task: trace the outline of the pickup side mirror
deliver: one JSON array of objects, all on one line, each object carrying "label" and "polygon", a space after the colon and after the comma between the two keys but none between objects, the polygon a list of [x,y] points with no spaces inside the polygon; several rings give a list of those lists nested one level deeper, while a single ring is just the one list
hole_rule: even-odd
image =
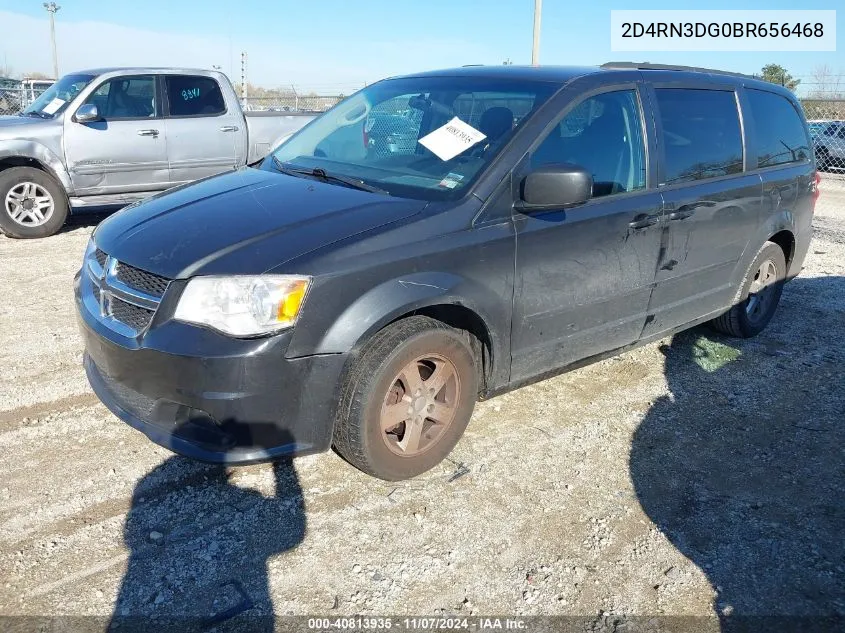
[{"label": "pickup side mirror", "polygon": [[592,197],[593,181],[592,175],[583,167],[568,163],[559,163],[541,166],[528,174],[523,180],[520,187],[520,194],[521,200],[517,205],[520,210],[525,211],[548,209],[572,206],[584,203]]},{"label": "pickup side mirror", "polygon": [[76,112],[74,119],[80,123],[87,123],[97,121],[101,119],[97,106],[94,104],[87,103],[80,106]]}]

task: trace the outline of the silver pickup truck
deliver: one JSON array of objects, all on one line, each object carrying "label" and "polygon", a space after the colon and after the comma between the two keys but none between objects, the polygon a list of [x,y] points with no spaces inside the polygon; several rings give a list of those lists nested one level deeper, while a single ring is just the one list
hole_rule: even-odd
[{"label": "silver pickup truck", "polygon": [[63,77],[18,115],[0,117],[0,231],[13,238],[35,238],[51,235],[60,229],[71,209],[122,206],[169,188],[258,161],[286,137],[310,121],[314,114],[293,112],[243,112],[230,81],[222,73],[203,70],[165,68],[117,68],[76,72]]}]

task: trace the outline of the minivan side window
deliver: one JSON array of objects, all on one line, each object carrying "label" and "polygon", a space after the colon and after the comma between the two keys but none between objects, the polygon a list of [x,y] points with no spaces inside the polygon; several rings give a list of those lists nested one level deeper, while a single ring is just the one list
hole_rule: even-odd
[{"label": "minivan side window", "polygon": [[755,126],[756,150],[759,168],[808,160],[811,154],[808,140],[801,117],[791,102],[784,97],[767,91],[752,89],[745,89]]},{"label": "minivan side window", "polygon": [[734,91],[694,89],[657,88],[656,92],[659,115],[663,131],[662,139],[665,159],[661,184],[672,184],[718,177],[743,172],[743,147],[737,102]]},{"label": "minivan side window", "polygon": [[155,86],[155,80],[153,76],[124,76],[108,80],[99,86],[87,99],[85,103],[96,105],[100,116],[106,120],[149,118],[154,118],[158,116]]},{"label": "minivan side window", "polygon": [[212,77],[177,75],[165,75],[165,81],[169,107],[169,113],[171,117],[195,116],[217,116],[226,112],[225,101],[218,83]]},{"label": "minivan side window", "polygon": [[554,163],[573,163],[586,169],[594,176],[593,197],[645,189],[646,177],[645,151],[639,104],[635,89],[603,93],[586,99],[570,110],[543,140],[532,153],[530,159],[531,169]]}]

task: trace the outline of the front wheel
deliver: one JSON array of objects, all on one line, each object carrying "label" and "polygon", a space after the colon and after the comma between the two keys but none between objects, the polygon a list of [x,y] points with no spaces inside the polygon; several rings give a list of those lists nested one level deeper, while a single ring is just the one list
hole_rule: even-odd
[{"label": "front wheel", "polygon": [[414,316],[396,322],[377,333],[363,348],[346,373],[341,390],[333,440],[334,449],[350,463],[365,472],[379,478],[392,481],[411,478],[432,468],[447,456],[458,442],[471,417],[477,397],[478,379],[475,360],[467,334],[428,317]]},{"label": "front wheel", "polygon": [[749,338],[757,335],[766,327],[777,309],[786,276],[786,262],[784,254],[780,246],[772,242],[766,242],[753,261],[745,278],[740,295],[740,301],[728,311],[710,322],[715,329],[729,335],[741,338]]},{"label": "front wheel", "polygon": [[25,239],[46,237],[57,232],[65,222],[68,211],[68,202],[63,188],[48,174],[41,170],[29,167],[15,167],[0,172],[0,230],[9,237]]}]

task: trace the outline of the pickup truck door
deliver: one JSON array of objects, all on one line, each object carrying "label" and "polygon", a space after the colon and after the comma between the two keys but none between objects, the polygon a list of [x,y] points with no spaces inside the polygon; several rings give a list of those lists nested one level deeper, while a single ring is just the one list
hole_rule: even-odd
[{"label": "pickup truck door", "polygon": [[524,380],[637,341],[644,326],[660,247],[662,198],[655,187],[647,188],[646,128],[639,91],[635,85],[608,87],[571,105],[529,155],[529,170],[545,164],[572,163],[585,167],[594,177],[593,198],[574,208],[515,213],[516,257],[512,339],[512,381]]},{"label": "pickup truck door", "polygon": [[66,116],[64,126],[64,148],[66,161],[76,196],[118,194],[164,190],[169,182],[166,135],[155,78],[149,74],[105,79],[83,103],[96,105],[101,117],[99,121],[84,123],[77,122],[74,116]]},{"label": "pickup truck door", "polygon": [[165,93],[167,148],[171,183],[174,185],[206,177],[242,166],[246,161],[246,127],[242,113],[228,86],[226,94],[216,79],[210,76],[166,74],[160,78]]}]

